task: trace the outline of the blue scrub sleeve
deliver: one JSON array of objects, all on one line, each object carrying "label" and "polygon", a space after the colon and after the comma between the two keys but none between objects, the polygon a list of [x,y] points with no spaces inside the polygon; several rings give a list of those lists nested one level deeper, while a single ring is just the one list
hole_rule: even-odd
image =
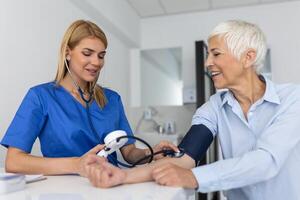
[{"label": "blue scrub sleeve", "polygon": [[[119,111],[120,115],[119,128],[121,130],[123,130],[128,134],[126,135],[133,136],[133,134],[131,129],[129,123],[125,114],[125,113],[124,109],[121,99],[120,95],[118,100],[119,102]],[[135,140],[133,139],[128,139],[128,142],[124,145],[134,144],[135,142]]]},{"label": "blue scrub sleeve", "polygon": [[30,89],[24,98],[11,123],[0,144],[6,147],[14,147],[24,151],[30,153],[33,145],[40,132],[42,128],[46,118],[43,114],[43,110],[39,99],[37,95],[33,89]]}]

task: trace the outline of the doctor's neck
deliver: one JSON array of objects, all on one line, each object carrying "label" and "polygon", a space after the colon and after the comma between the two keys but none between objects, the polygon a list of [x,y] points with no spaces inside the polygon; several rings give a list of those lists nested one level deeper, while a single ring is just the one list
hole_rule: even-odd
[{"label": "doctor's neck", "polygon": [[63,79],[60,84],[65,87],[65,88],[71,92],[76,92],[77,94],[78,90],[78,87],[75,85],[77,84],[85,94],[86,90],[87,92],[87,87],[88,83],[85,81],[80,80],[74,77],[71,77],[69,73],[67,73],[65,77]]}]

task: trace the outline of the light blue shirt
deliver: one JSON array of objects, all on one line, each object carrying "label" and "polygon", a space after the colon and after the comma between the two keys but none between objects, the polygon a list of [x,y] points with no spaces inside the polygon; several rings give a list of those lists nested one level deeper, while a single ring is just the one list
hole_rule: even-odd
[{"label": "light blue shirt", "polygon": [[222,160],[203,166],[197,167],[192,170],[199,184],[198,192],[207,192],[225,190],[226,197],[230,200],[295,200],[300,199],[300,90],[300,86],[289,84],[278,85],[265,78],[266,86],[266,91],[262,98],[253,104],[248,111],[246,119],[239,104],[230,91],[223,91],[211,96],[210,100],[198,109],[193,117],[192,124],[203,124],[208,127],[211,131],[219,140],[224,160]]}]

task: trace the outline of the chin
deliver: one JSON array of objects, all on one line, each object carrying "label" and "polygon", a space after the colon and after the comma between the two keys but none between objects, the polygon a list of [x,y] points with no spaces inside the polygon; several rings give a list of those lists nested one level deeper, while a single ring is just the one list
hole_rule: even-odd
[{"label": "chin", "polygon": [[83,79],[87,82],[90,82],[97,81],[97,77],[90,77]]},{"label": "chin", "polygon": [[223,89],[227,89],[228,87],[228,83],[230,83],[226,80],[228,79],[225,79],[223,75],[220,75],[212,77],[212,81],[215,88],[219,90]]},{"label": "chin", "polygon": [[215,85],[215,89],[218,90],[227,89],[224,87],[216,87]]},{"label": "chin", "polygon": [[223,84],[214,83],[214,87],[219,90],[223,89],[227,89],[227,87]]}]

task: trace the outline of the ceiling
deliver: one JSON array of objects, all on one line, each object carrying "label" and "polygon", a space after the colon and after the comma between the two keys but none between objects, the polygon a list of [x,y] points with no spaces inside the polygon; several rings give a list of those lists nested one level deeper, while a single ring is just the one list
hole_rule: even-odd
[{"label": "ceiling", "polygon": [[270,3],[274,3],[290,1],[296,1],[294,0],[127,0],[127,1],[140,17],[143,18],[156,16],[160,16],[184,13],[214,10],[214,9],[229,8],[243,6],[248,6],[264,4]]}]

